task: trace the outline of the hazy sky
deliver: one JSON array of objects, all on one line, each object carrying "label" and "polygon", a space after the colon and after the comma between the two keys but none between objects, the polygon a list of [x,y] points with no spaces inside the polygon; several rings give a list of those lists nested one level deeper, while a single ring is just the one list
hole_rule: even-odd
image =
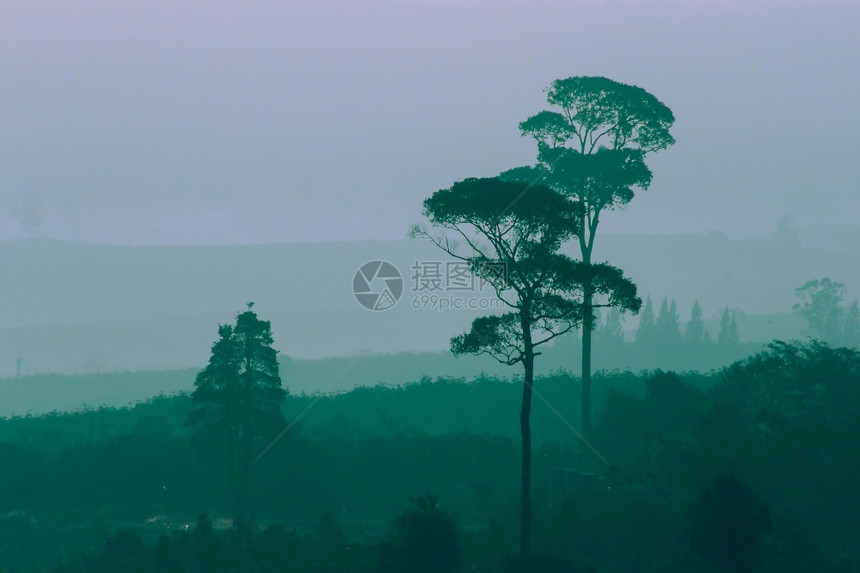
[{"label": "hazy sky", "polygon": [[648,89],[675,111],[677,145],[653,157],[654,185],[624,212],[604,217],[604,232],[679,232],[718,229],[736,236],[766,236],[782,214],[794,215],[796,223],[855,223],[860,212],[858,143],[860,80],[860,4],[852,2],[515,1],[318,1],[296,2],[4,0],[0,5],[2,101],[0,114],[0,237],[43,236],[108,243],[238,243],[404,237],[410,223],[420,221],[420,201],[434,191],[469,176],[488,176],[534,160],[534,143],[519,136],[517,123],[546,107],[543,90],[553,79],[575,75],[603,75]]}]

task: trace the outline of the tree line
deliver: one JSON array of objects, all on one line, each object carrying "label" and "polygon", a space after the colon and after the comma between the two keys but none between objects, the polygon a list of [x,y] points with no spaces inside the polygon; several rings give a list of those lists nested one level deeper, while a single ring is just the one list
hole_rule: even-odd
[{"label": "tree line", "polygon": [[[195,457],[184,421],[193,407],[190,396],[161,398],[132,410],[102,413],[110,418],[131,417],[125,433],[88,443],[71,440],[55,452],[28,446],[24,435],[2,445],[0,508],[0,567],[7,571],[100,572],[208,571],[451,572],[469,570],[503,573],[519,572],[519,451],[516,424],[507,423],[518,385],[500,380],[422,382],[401,388],[368,388],[320,399],[317,424],[298,424],[253,467],[245,520],[233,522],[217,517],[233,509],[228,470],[221,457]],[[839,573],[855,570],[860,558],[856,545],[858,500],[850,494],[860,460],[848,436],[856,435],[860,409],[860,352],[816,342],[774,342],[762,351],[709,375],[655,371],[616,378],[600,375],[596,387],[613,388],[598,400],[591,443],[611,465],[581,454],[576,438],[547,407],[536,405],[534,544],[529,560],[535,570],[568,573],[631,571],[819,571]],[[535,381],[554,402],[562,403],[579,381],[570,377]],[[388,426],[373,404],[424,422],[408,427]],[[295,418],[313,399],[286,399],[285,419]],[[39,425],[54,426],[63,419],[45,418],[27,424],[33,434]],[[89,426],[93,415],[65,414],[76,425]],[[3,422],[8,437],[26,420]],[[495,420],[488,433],[479,420],[489,415]],[[562,413],[576,421],[577,404]],[[463,409],[447,414],[446,405],[460,403]]]},{"label": "tree line", "polygon": [[[726,307],[722,312],[716,337],[712,337],[702,317],[702,309],[698,302],[694,302],[689,319],[683,328],[675,300],[664,297],[656,314],[652,300],[649,296],[642,307],[633,342],[648,350],[654,351],[675,352],[681,349],[701,352],[713,345],[728,349],[736,348],[741,341],[737,325],[736,315]],[[616,307],[603,314],[603,319],[596,321],[595,337],[602,343],[615,348],[626,342],[622,326],[623,315]]]}]

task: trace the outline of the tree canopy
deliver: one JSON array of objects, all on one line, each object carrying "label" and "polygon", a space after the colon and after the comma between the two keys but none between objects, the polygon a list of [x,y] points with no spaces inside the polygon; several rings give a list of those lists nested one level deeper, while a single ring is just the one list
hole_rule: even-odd
[{"label": "tree canopy", "polygon": [[505,179],[541,182],[582,202],[584,223],[578,234],[585,261],[589,262],[601,211],[626,204],[633,198],[636,189],[646,190],[651,183],[652,175],[645,162],[646,154],[664,149],[676,142],[669,131],[675,120],[671,110],[646,90],[602,77],[581,76],[557,80],[546,90],[548,103],[558,111],[543,110],[519,124],[522,135],[534,138],[538,146],[538,160],[536,166],[515,168],[500,175]]}]

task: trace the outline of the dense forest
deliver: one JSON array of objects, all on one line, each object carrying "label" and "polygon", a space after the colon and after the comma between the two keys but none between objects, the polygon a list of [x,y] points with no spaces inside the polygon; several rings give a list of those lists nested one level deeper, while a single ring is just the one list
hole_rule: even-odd
[{"label": "dense forest", "polygon": [[[359,388],[341,395],[289,395],[281,407],[284,417],[297,423],[255,464],[250,490],[251,521],[238,528],[231,527],[229,496],[221,463],[194,450],[185,421],[192,405],[188,394],[153,399],[133,407],[5,419],[0,424],[2,571],[506,571],[516,552],[517,446],[515,416],[519,387],[508,380],[424,379],[401,387]],[[542,571],[853,571],[858,565],[855,487],[860,467],[857,451],[846,437],[860,433],[860,351],[813,342],[774,342],[765,350],[708,375],[659,372],[596,374],[596,421],[589,450],[567,424],[578,424],[578,379],[567,372],[536,380],[535,387],[548,402],[535,404],[535,553]]]}]

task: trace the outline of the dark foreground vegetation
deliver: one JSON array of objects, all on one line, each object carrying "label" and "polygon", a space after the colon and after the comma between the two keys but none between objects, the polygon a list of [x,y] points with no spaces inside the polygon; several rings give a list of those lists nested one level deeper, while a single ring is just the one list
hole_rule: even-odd
[{"label": "dark foreground vegetation", "polygon": [[[128,408],[7,419],[0,422],[0,571],[66,571],[298,571],[516,571],[519,448],[515,413],[519,399],[519,385],[495,379],[423,381],[401,387],[360,388],[345,394],[319,397],[289,396],[282,406],[285,419],[297,422],[251,469],[248,505],[252,518],[235,527],[228,518],[231,501],[223,463],[197,454],[184,424],[191,406],[189,396],[162,397]],[[860,471],[860,352],[825,345],[775,342],[765,351],[709,375],[663,372],[602,374],[595,377],[597,414],[590,451],[567,426],[578,426],[578,380],[565,373],[538,379],[534,418],[534,571],[856,571],[860,564],[860,496],[856,495]]]}]

